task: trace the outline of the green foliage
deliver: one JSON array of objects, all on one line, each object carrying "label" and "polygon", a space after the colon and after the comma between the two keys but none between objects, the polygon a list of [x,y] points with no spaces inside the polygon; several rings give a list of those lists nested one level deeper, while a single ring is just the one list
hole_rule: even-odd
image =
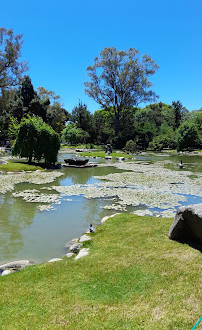
[{"label": "green foliage", "polygon": [[76,106],[73,110],[71,114],[71,121],[72,121],[76,124],[77,128],[79,128],[89,133],[90,135],[92,123],[92,117],[91,113],[87,110],[87,106],[81,102],[79,102],[78,106]]},{"label": "green foliage", "polygon": [[113,142],[110,140],[112,140],[115,134],[113,126],[113,121],[112,121],[108,111],[104,110],[98,110],[94,112],[92,119],[92,132],[91,134],[92,140],[98,144],[106,144],[107,141]]},{"label": "green foliage", "polygon": [[13,95],[13,90],[10,90],[2,89],[2,91],[0,95],[0,140],[4,140],[8,139],[8,130],[10,119],[10,118],[12,115],[8,109],[8,106],[7,106],[11,99]]},{"label": "green foliage", "polygon": [[21,76],[27,69],[27,63],[22,61],[18,62],[21,55],[21,49],[23,41],[21,34],[15,35],[12,29],[7,29],[1,26],[0,31],[0,90],[5,89],[11,86],[17,85]]},{"label": "green foliage", "polygon": [[199,147],[200,139],[199,133],[196,124],[192,121],[194,120],[190,120],[183,123],[182,123],[177,131],[176,140],[177,147],[177,151],[178,151],[186,149],[193,149]]},{"label": "green foliage", "polygon": [[133,140],[129,140],[128,142],[127,140],[126,146],[125,144],[124,150],[128,151],[132,153],[136,151],[137,149],[137,145]]},{"label": "green foliage", "polygon": [[155,137],[153,139],[149,144],[149,148],[155,151],[159,151],[165,148],[174,149],[176,147],[175,136],[174,131],[173,134],[162,134]]},{"label": "green foliage", "polygon": [[202,110],[197,110],[199,111],[193,111],[192,116],[194,122],[198,130],[200,138],[200,143],[202,143]]},{"label": "green foliage", "polygon": [[9,125],[8,130],[9,138],[11,139],[15,139],[17,136],[19,128],[19,124],[17,118],[13,117],[12,118],[11,116]]},{"label": "green foliage", "polygon": [[41,100],[37,94],[34,90],[31,80],[28,76],[24,76],[19,87],[15,92],[13,97],[9,105],[9,108],[12,115],[13,116],[20,122],[22,118],[26,115],[34,115],[39,116],[45,121],[46,121],[47,113],[47,108],[49,104],[49,100]]},{"label": "green foliage", "polygon": [[179,101],[173,101],[172,104],[173,110],[174,108],[175,120],[175,129],[177,129],[185,118],[188,112],[188,110],[184,107],[183,106],[181,102]]},{"label": "green foliage", "polygon": [[63,108],[63,103],[62,105],[61,97],[53,92],[48,90],[43,87],[38,87],[37,90],[38,95],[42,102],[43,102],[48,105],[47,106],[46,118],[47,122],[56,132],[60,134],[65,127],[65,123],[70,119],[70,115],[67,110]]},{"label": "green foliage", "polygon": [[63,131],[62,134],[62,139],[64,139],[64,140],[72,145],[75,145],[79,143],[86,143],[86,142],[89,138],[89,134],[85,131],[79,128],[77,128],[77,125],[73,123],[69,123]]},{"label": "green foliage", "polygon": [[135,49],[131,48],[127,51],[119,51],[113,47],[107,47],[102,50],[99,57],[95,58],[94,65],[87,68],[88,75],[91,81],[85,83],[87,95],[91,97],[113,116],[114,127],[116,136],[119,132],[124,108],[125,109],[129,109],[143,102],[155,99],[156,94],[151,89],[151,83],[148,78],[155,73],[158,68],[154,60],[152,60],[150,56],[146,55],[140,56],[139,51]]},{"label": "green foliage", "polygon": [[33,156],[39,162],[43,157],[47,165],[55,164],[57,160],[57,156],[60,145],[60,140],[58,135],[50,126],[43,122],[42,118],[34,116],[32,117],[28,116],[28,118],[23,118],[20,124],[16,140],[12,148],[12,154],[17,155],[28,158],[29,163],[31,163]]}]

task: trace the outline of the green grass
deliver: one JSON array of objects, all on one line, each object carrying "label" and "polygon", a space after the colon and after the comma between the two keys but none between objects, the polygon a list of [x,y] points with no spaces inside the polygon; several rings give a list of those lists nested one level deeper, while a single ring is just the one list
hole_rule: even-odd
[{"label": "green grass", "polygon": [[[100,157],[105,158],[105,156],[106,156],[104,151],[94,151],[90,152],[83,152],[79,153],[80,155],[90,157]],[[112,156],[114,158],[120,157],[124,157],[128,159],[132,159],[133,157],[134,156],[124,153],[119,153],[114,152],[109,155],[110,156]]]},{"label": "green grass", "polygon": [[103,145],[95,145],[91,143],[87,143],[89,144],[72,145],[62,145],[62,148],[75,149],[93,149],[104,150],[105,148],[105,146]]},{"label": "green grass", "polygon": [[0,165],[0,171],[11,172],[27,171],[31,171],[42,170],[43,168],[41,166],[37,165],[30,165],[26,163],[20,162],[9,162],[8,164],[4,164]]},{"label": "green grass", "polygon": [[111,329],[180,330],[190,330],[201,316],[201,271],[201,253],[188,246],[172,241],[168,239],[168,231],[173,219],[154,218],[123,214],[111,219],[97,229],[91,242],[86,244],[90,249],[90,253],[87,257],[78,260],[68,259],[58,262],[28,267],[23,271],[0,278],[0,329]]}]

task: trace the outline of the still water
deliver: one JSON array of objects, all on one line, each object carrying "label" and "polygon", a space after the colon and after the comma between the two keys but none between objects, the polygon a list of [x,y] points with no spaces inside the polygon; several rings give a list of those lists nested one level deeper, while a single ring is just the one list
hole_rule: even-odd
[{"label": "still water", "polygon": [[[88,229],[90,221],[95,226],[99,224],[102,217],[116,212],[111,210],[103,209],[103,206],[110,202],[103,198],[87,199],[81,196],[62,197],[61,203],[54,205],[55,210],[41,212],[38,208],[36,203],[25,202],[22,198],[17,198],[12,196],[12,192],[8,192],[0,196],[0,263],[21,259],[26,259],[31,260],[36,263],[45,262],[52,258],[64,256],[66,252],[65,245],[68,241],[79,236]],[[98,167],[81,169],[75,168],[61,168],[64,175],[58,178],[52,183],[40,185],[25,183],[16,184],[14,192],[18,192],[28,189],[38,189],[55,185],[66,186],[77,184],[90,184],[98,181],[93,176],[105,176],[111,173],[118,173],[123,170],[111,167]],[[195,176],[201,169],[201,157],[197,156],[182,156],[183,162]],[[171,160],[171,157],[145,154],[146,155],[137,156],[135,160],[151,163],[167,159]],[[172,163],[165,164],[169,169],[178,170],[177,165],[180,159],[180,156],[172,156]],[[62,162],[64,158],[68,158],[70,154],[61,153],[58,160]],[[90,161],[98,162],[100,160],[90,159]],[[188,204],[192,202],[188,197]],[[202,201],[197,198],[196,203]],[[54,193],[47,190],[46,193]]]}]

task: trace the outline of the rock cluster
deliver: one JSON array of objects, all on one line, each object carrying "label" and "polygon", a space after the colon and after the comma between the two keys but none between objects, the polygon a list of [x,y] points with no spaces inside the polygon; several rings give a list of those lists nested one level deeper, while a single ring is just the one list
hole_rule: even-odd
[{"label": "rock cluster", "polygon": [[34,264],[31,261],[27,260],[17,260],[19,261],[15,261],[0,265],[0,276],[2,276],[10,274],[18,271],[23,269],[28,266]]}]

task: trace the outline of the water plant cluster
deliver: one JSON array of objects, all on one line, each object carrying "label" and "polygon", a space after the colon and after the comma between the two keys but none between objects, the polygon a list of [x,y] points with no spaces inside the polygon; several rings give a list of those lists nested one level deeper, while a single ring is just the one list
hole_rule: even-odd
[{"label": "water plant cluster", "polygon": [[37,185],[45,184],[53,182],[56,178],[61,176],[64,174],[63,173],[56,171],[50,171],[52,172],[36,170],[38,171],[28,173],[24,172],[20,173],[11,173],[3,174],[1,175],[0,186],[0,193],[4,194],[6,192],[14,190],[14,186],[19,183],[27,182],[30,183],[39,184]]}]

